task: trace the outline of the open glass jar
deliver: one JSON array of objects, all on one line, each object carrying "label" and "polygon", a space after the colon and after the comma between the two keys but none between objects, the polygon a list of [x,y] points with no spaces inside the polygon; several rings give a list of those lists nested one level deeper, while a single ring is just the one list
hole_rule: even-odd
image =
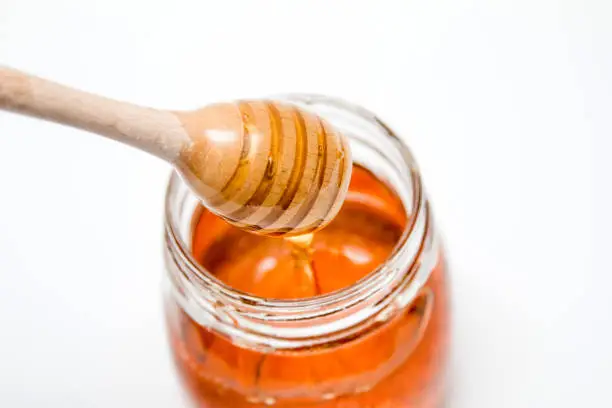
[{"label": "open glass jar", "polygon": [[[449,312],[445,261],[416,164],[407,147],[388,127],[371,113],[359,107],[328,97],[308,95],[292,95],[275,99],[296,104],[321,116],[349,138],[354,162],[362,168],[354,174],[345,206],[350,207],[351,200],[371,202],[388,221],[380,230],[386,237],[398,225],[398,233],[381,262],[350,284],[337,286],[313,297],[294,299],[259,297],[237,289],[208,271],[199,257],[198,244],[194,246],[194,233],[217,228],[211,220],[201,216],[201,206],[176,174],[171,177],[166,198],[165,254],[167,275],[166,306],[171,349],[183,384],[195,406],[204,407],[395,407],[437,407],[442,403],[449,334]],[[365,228],[353,234],[366,249],[375,232]],[[370,186],[368,177],[383,183],[394,195]],[[344,222],[355,227],[360,225],[347,209]],[[354,265],[367,263],[367,251],[365,256],[356,255]],[[334,271],[339,277],[352,272],[347,269]]]}]

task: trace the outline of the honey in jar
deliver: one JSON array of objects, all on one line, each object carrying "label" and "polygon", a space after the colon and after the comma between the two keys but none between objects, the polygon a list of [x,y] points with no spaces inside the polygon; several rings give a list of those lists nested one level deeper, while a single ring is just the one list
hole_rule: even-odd
[{"label": "honey in jar", "polygon": [[363,407],[439,407],[443,398],[445,364],[448,350],[448,306],[445,265],[424,195],[404,200],[379,168],[379,175],[360,162],[358,149],[347,198],[336,218],[326,227],[307,239],[304,247],[288,240],[254,235],[232,226],[195,203],[174,222],[183,226],[183,243],[169,221],[167,262],[172,285],[167,301],[170,345],[181,381],[194,406],[251,408],[272,406],[326,408]]}]

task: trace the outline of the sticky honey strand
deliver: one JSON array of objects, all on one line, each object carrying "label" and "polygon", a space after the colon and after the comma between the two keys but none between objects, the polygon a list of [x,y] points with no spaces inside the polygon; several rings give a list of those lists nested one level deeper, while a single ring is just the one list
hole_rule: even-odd
[{"label": "sticky honey strand", "polygon": [[348,141],[327,123],[316,115],[301,110],[293,106],[270,101],[243,101],[235,104],[242,120],[242,133],[239,160],[229,179],[217,194],[207,199],[207,205],[217,214],[233,225],[262,235],[275,236],[295,236],[315,231],[330,222],[338,212],[347,190],[352,166]]}]

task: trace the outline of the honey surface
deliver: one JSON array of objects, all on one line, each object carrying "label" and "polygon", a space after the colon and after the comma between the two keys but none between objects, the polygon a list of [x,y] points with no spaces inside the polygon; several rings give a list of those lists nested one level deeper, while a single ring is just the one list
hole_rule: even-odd
[{"label": "honey surface", "polygon": [[193,234],[193,252],[199,262],[221,280],[236,289],[263,297],[276,298],[303,298],[335,291],[351,284],[368,274],[386,260],[402,233],[406,218],[401,202],[386,186],[378,181],[372,174],[360,167],[355,166],[347,199],[337,217],[324,229],[315,233],[310,246],[310,262],[296,254],[296,246],[287,240],[254,235],[231,226],[209,212],[202,210]]}]

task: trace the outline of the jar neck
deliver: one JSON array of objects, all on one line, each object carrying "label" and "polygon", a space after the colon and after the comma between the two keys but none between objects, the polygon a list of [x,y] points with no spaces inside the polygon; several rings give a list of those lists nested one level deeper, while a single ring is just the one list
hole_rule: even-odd
[{"label": "jar neck", "polygon": [[[166,199],[166,261],[174,298],[187,314],[198,323],[232,339],[236,343],[258,349],[290,350],[309,349],[348,341],[374,328],[408,306],[416,297],[428,278],[437,259],[438,249],[429,208],[415,163],[407,147],[376,117],[363,109],[323,97],[298,95],[284,99],[321,115],[350,138],[355,160],[391,184],[405,204],[408,222],[400,239],[387,261],[358,282],[341,290],[312,298],[295,300],[269,300],[237,291],[217,279],[196,262],[190,251],[190,220],[196,200],[175,173],[171,178]],[[379,162],[370,158],[379,155]]]}]

